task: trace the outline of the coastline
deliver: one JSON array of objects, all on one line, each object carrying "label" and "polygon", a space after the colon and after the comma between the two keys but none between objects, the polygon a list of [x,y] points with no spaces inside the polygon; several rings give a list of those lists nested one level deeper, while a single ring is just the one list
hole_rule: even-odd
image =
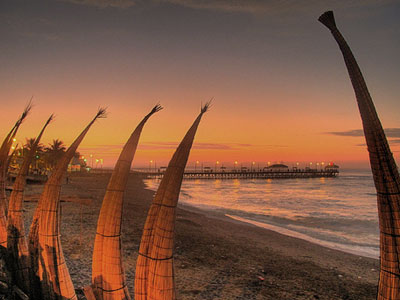
[{"label": "coastline", "polygon": [[[250,224],[234,220],[218,212],[206,211],[191,206],[179,204],[177,212],[176,227],[175,266],[177,294],[178,299],[375,299],[378,276],[378,260],[334,250]],[[80,299],[84,299],[80,290],[84,286],[90,283],[92,250],[98,214],[109,176],[105,175],[70,176],[70,183],[64,185],[61,193],[62,207],[61,227],[63,248],[71,276]],[[146,188],[142,180],[131,175],[125,195],[122,245],[124,253],[124,263],[129,289],[132,297],[136,258],[144,223],[154,192]],[[42,186],[29,185],[27,189],[25,207],[27,218],[29,222]]]},{"label": "coastline", "polygon": [[[183,181],[180,203],[184,205],[189,205],[204,211],[218,211],[223,215],[286,235],[303,239],[325,247],[371,258],[379,259],[379,229],[376,202],[376,193],[372,193],[375,189],[371,175],[364,177],[364,171],[353,174],[346,172],[339,178],[326,180],[312,179],[295,179],[290,181],[253,179],[247,180],[208,180]],[[149,179],[143,182],[151,189],[156,191],[160,180]]]},{"label": "coastline", "polygon": [[259,222],[233,215],[225,214],[225,216],[243,223],[247,223],[259,227],[279,233],[283,235],[292,237],[304,240],[314,244],[322,246],[333,250],[337,250],[359,256],[375,259],[379,259],[379,253],[377,254],[371,249],[370,251],[366,251],[365,248],[356,248],[353,246],[348,246],[332,242],[324,241],[309,236],[305,234],[281,227],[266,223]]}]

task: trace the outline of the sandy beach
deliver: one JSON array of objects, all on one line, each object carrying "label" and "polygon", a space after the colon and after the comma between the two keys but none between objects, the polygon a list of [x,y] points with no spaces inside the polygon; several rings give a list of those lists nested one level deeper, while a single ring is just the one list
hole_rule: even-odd
[{"label": "sandy beach", "polygon": [[[330,249],[248,224],[235,221],[219,213],[197,209],[189,206],[180,205],[177,212],[175,258],[176,285],[178,299],[375,299],[379,271],[377,260],[354,255]],[[81,290],[83,286],[90,284],[92,251],[98,214],[109,177],[108,173],[95,175],[74,175],[69,177],[69,184],[64,184],[61,196],[62,208],[61,228],[63,249],[74,284],[80,298],[85,299]],[[122,247],[124,251],[124,263],[129,290],[133,297],[135,265],[143,226],[154,192],[145,188],[142,180],[131,175],[125,195]],[[28,228],[36,202],[43,186],[39,185],[28,185],[26,190],[25,209]]]}]

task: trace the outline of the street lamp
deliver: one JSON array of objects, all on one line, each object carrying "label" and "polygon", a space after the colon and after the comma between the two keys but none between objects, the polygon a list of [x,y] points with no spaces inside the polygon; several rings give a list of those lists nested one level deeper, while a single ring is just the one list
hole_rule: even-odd
[{"label": "street lamp", "polygon": [[236,170],[236,167],[238,163],[236,160],[234,163],[234,170]]},{"label": "street lamp", "polygon": [[38,167],[38,161],[40,157],[37,153],[35,157],[36,158],[35,163],[35,168],[37,171]]},{"label": "street lamp", "polygon": [[[11,149],[14,150],[18,147],[17,139],[16,138],[12,138],[14,139],[11,141],[13,141],[12,144]],[[16,143],[15,145],[13,144]]]},{"label": "street lamp", "polygon": [[253,171],[255,163],[253,160],[252,164],[251,171]]},{"label": "street lamp", "polygon": [[195,172],[196,172],[198,164],[199,164],[199,163],[198,159],[195,164]]},{"label": "street lamp", "polygon": [[217,170],[217,168],[219,164],[219,161],[216,161],[215,168],[215,173]]},{"label": "street lamp", "polygon": [[151,165],[153,162],[153,160],[150,160],[149,163],[149,172],[151,172]]}]

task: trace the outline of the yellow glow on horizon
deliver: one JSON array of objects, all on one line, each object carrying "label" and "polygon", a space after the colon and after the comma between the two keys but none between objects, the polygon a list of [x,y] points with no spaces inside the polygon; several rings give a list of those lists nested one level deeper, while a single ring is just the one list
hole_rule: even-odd
[{"label": "yellow glow on horizon", "polygon": [[[360,128],[361,124],[354,113],[350,119],[344,119],[339,122],[324,113],[324,118],[313,118],[300,111],[297,116],[290,112],[286,114],[270,113],[267,121],[265,117],[266,111],[258,108],[251,111],[240,103],[237,107],[227,109],[222,103],[219,109],[216,100],[213,109],[205,115],[199,127],[189,159],[198,165],[200,161],[239,162],[261,162],[282,161],[321,162],[320,165],[325,166],[324,161],[368,162],[368,155],[363,137],[350,137],[325,134],[324,132],[343,131],[353,128]],[[154,115],[146,124],[141,135],[133,166],[148,164],[150,160],[157,161],[159,165],[167,165],[180,141],[198,113],[198,107],[191,105],[183,111],[173,106]],[[107,119],[100,120],[93,125],[78,149],[82,157],[93,159],[103,157],[105,167],[113,167],[126,141],[141,118],[149,109],[149,105],[140,104],[137,110],[120,107],[113,107],[114,111]],[[45,132],[41,142],[46,146],[54,139],[60,139],[68,147],[87,124],[93,112],[86,107],[78,111],[60,105],[56,111],[63,111]],[[15,140],[23,140],[27,137],[36,136],[47,116],[51,111],[42,105],[22,125]],[[18,115],[19,111],[16,107],[14,112],[6,112],[0,136],[5,136],[13,121],[12,115]],[[399,145],[393,144],[391,148],[396,159],[399,155]],[[387,124],[386,126],[396,127],[396,124]]]}]

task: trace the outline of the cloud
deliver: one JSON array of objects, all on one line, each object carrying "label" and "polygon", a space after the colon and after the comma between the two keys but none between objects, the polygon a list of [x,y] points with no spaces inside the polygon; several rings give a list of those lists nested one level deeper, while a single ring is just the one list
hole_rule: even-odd
[{"label": "cloud", "polygon": [[[202,0],[198,1],[194,0],[162,0],[159,2],[165,2],[183,6],[195,9],[215,10],[219,11],[236,12],[243,12],[252,13],[265,12],[269,10],[269,9],[273,9],[274,3],[269,2],[275,2],[275,4],[280,1],[267,1],[245,0],[234,1],[220,0]],[[265,5],[269,3],[271,5]]]},{"label": "cloud", "polygon": [[[278,13],[284,13],[288,14],[297,13],[320,13],[328,9],[332,8],[332,1],[328,0],[288,0],[284,1],[280,0],[158,0],[159,3],[169,3],[183,6],[195,9],[200,9],[220,11],[231,12],[237,12],[257,14],[268,14],[272,15]],[[342,8],[353,8],[363,6],[380,6],[396,1],[394,0],[383,0],[378,2],[375,0],[359,0],[351,1],[343,0],[341,1],[335,1],[334,6],[335,9]]]},{"label": "cloud", "polygon": [[206,150],[236,150],[240,148],[247,148],[253,146],[250,144],[237,144],[239,143],[233,144],[228,144],[208,143],[194,143],[193,148],[193,149]]},{"label": "cloud", "polygon": [[386,128],[385,131],[385,133],[387,137],[400,138],[400,128]]},{"label": "cloud", "polygon": [[357,130],[352,130],[336,132],[325,132],[324,134],[340,136],[358,137],[360,137],[364,136],[364,133],[362,129],[355,129]]},{"label": "cloud", "polygon": [[[289,146],[285,145],[256,145],[244,143],[213,143],[195,142],[192,148],[196,150],[223,150],[230,151],[248,149],[253,148],[251,149],[257,148],[268,149],[285,148]],[[94,152],[98,153],[119,154],[124,146],[124,142],[119,144],[103,145],[97,145],[82,147],[80,147],[78,151],[88,153]],[[157,150],[174,150],[178,147],[179,143],[177,142],[145,142],[143,143],[139,143],[138,150],[154,151]]]},{"label": "cloud", "polygon": [[[255,146],[251,144],[237,143],[204,143],[201,142],[193,144],[193,149],[200,150],[239,150],[247,148],[254,147]],[[111,154],[120,153],[124,145],[123,142],[119,144],[105,145],[97,145],[82,147],[80,147],[78,151],[88,153],[94,152],[99,153],[106,153]],[[179,143],[177,142],[145,142],[138,145],[138,150],[146,150],[150,151],[161,150],[172,150],[176,149]],[[283,146],[274,146],[270,145],[267,147],[285,147]]]},{"label": "cloud", "polygon": [[114,7],[115,8],[127,8],[131,7],[135,5],[136,1],[132,0],[61,0],[63,1],[81,5],[92,6],[100,8]]},{"label": "cloud", "polygon": [[[400,145],[400,139],[388,139],[389,146],[390,145],[394,147],[396,147],[399,143]],[[356,144],[356,146],[366,147],[367,146],[366,143],[362,143],[360,144]],[[397,151],[391,151],[394,152],[399,152]]]},{"label": "cloud", "polygon": [[[324,134],[334,135],[339,136],[358,137],[363,137],[364,135],[364,133],[362,129],[357,129],[353,130],[344,131],[334,132],[325,132]],[[385,133],[388,138],[400,138],[400,128],[388,128],[384,129]],[[397,140],[393,140],[391,141],[395,141]]]},{"label": "cloud", "polygon": [[[247,148],[253,146],[250,144],[226,143],[227,144],[221,143],[204,143],[198,142],[200,143],[194,143],[193,145],[193,149],[200,150],[236,150],[244,148]],[[146,143],[140,144],[138,148],[142,150],[159,150],[176,149],[178,145],[178,142],[148,142]]]},{"label": "cloud", "polygon": [[234,12],[256,14],[280,15],[284,14],[288,15],[293,14],[317,14],[331,8],[338,9],[343,9],[361,7],[373,7],[385,5],[397,1],[395,0],[383,0],[379,1],[373,0],[363,0],[347,1],[349,0],[336,1],[332,6],[332,1],[328,0],[241,0],[58,0],[76,4],[103,8],[112,7],[125,9],[133,6],[137,4],[143,5],[164,4],[171,4],[188,8],[206,10],[228,12]]}]

